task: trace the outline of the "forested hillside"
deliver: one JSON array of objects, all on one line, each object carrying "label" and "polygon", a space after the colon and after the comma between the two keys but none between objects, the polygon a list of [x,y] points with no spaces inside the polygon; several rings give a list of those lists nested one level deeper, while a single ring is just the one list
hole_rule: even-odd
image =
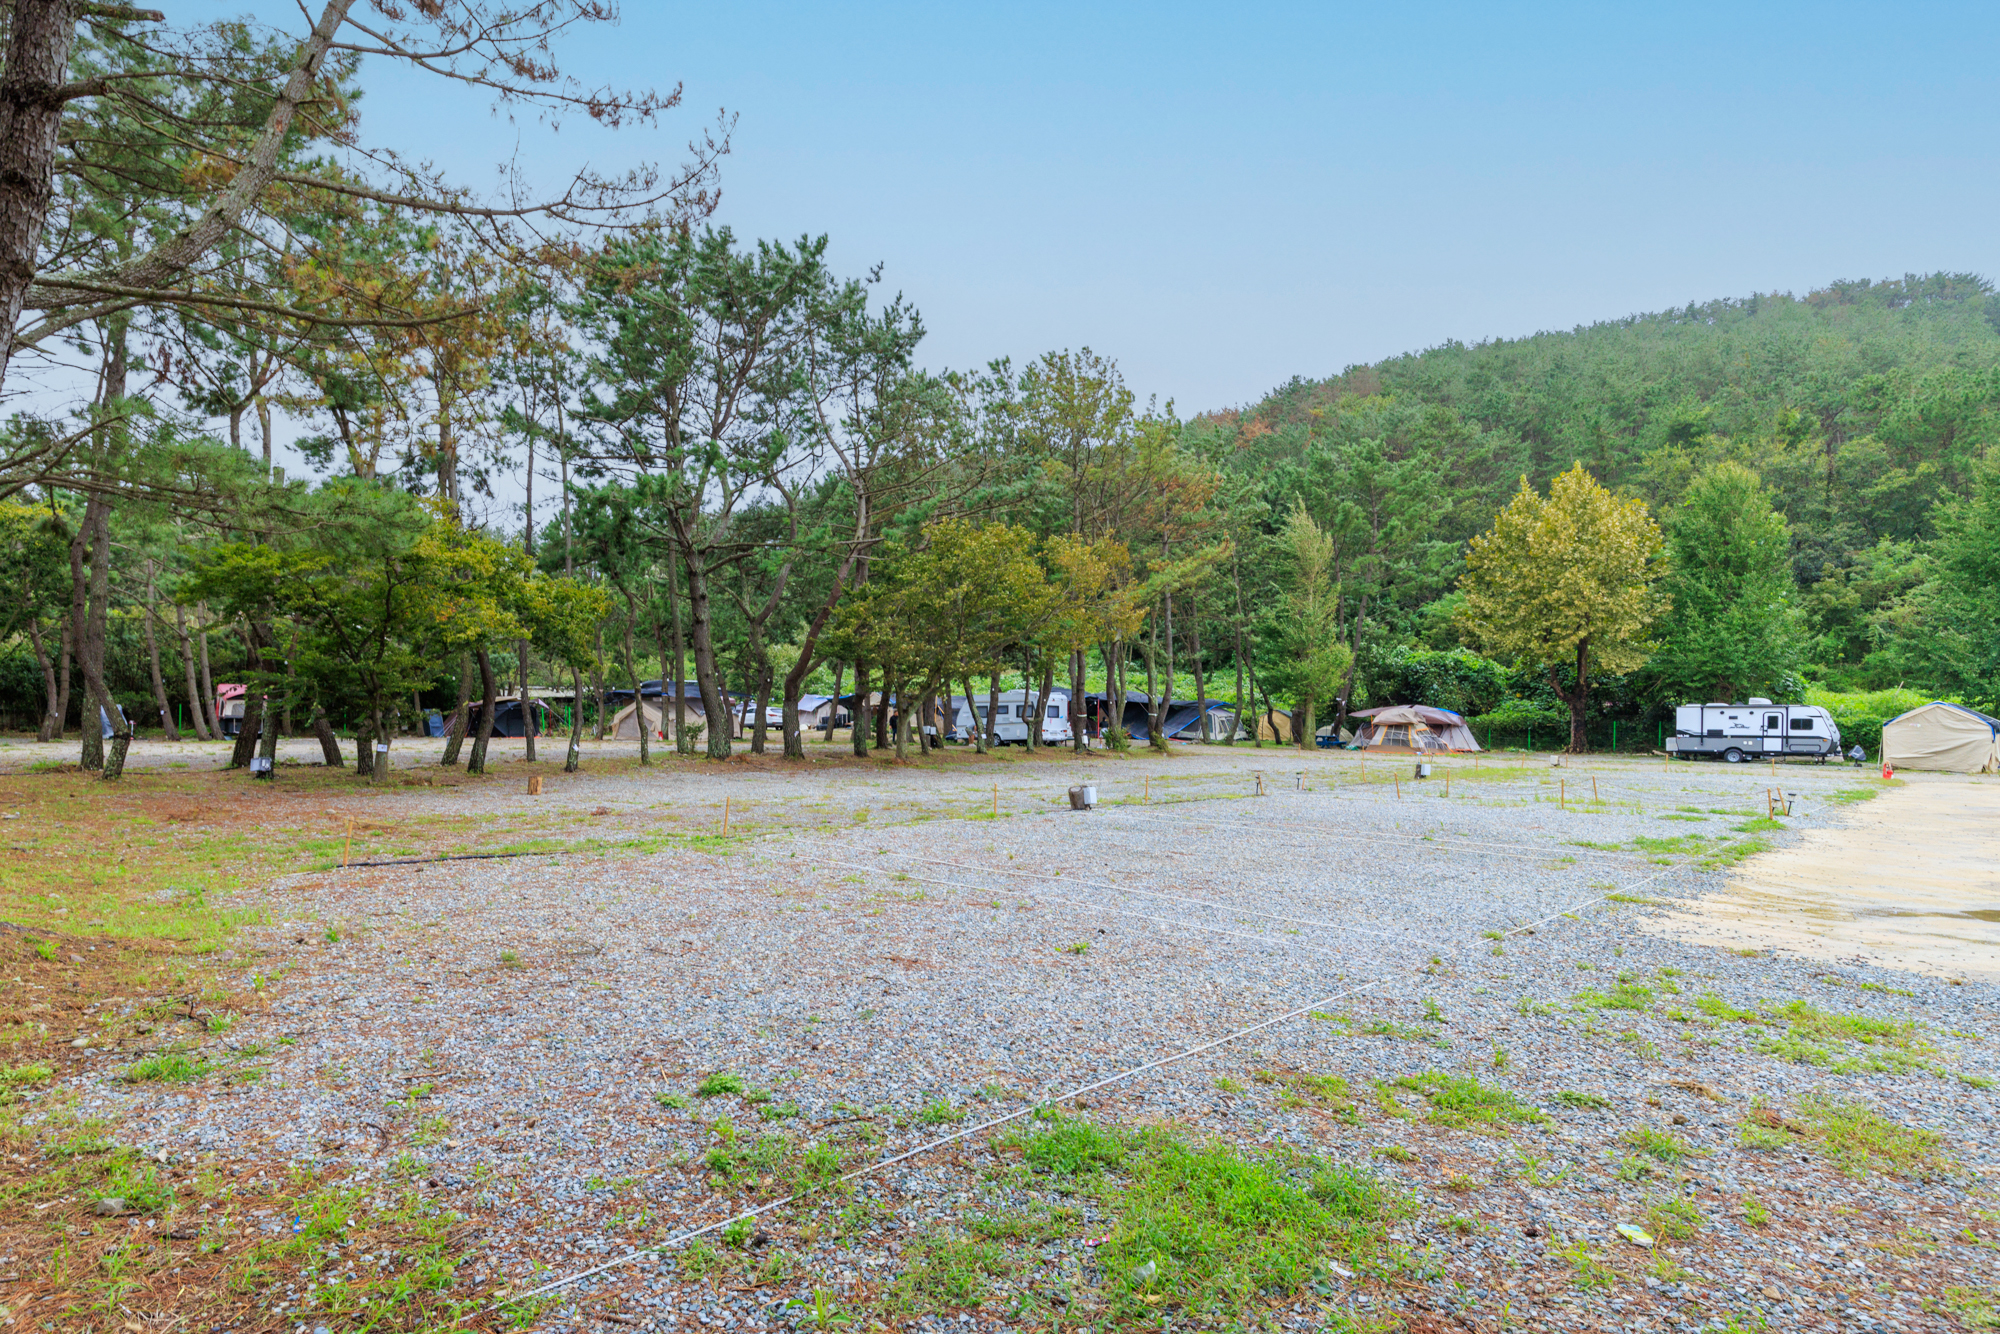
[{"label": "forested hillside", "polygon": [[[1518,339],[1446,344],[1314,381],[1293,380],[1244,410],[1206,414],[1189,426],[1234,473],[1257,478],[1274,508],[1298,496],[1345,538],[1353,610],[1370,597],[1363,659],[1380,689],[1391,688],[1384,657],[1401,644],[1456,645],[1451,596],[1467,539],[1485,528],[1525,475],[1536,487],[1578,462],[1613,490],[1640,498],[1669,525],[1695,479],[1727,462],[1754,472],[1786,524],[1790,598],[1802,619],[1789,685],[1865,691],[1900,685],[1992,699],[1986,651],[1953,636],[1986,634],[1944,567],[1973,558],[1982,536],[1980,492],[2000,406],[2000,301],[1989,282],[1970,274],[1932,274],[1882,282],[1841,282],[1804,295],[1752,295]],[[1636,719],[1660,705],[1659,682],[1624,684],[1626,715]]]},{"label": "forested hillside", "polygon": [[[1411,353],[1190,420],[1135,402],[1110,349],[1072,348],[957,370],[927,366],[917,301],[830,266],[828,238],[749,239],[711,221],[724,140],[699,137],[678,170],[577,180],[520,220],[421,173],[346,176],[322,152],[354,140],[364,69],[329,46],[345,6],[309,41],[190,19],[168,44],[140,13],[111,7],[35,33],[42,59],[72,77],[49,122],[7,271],[20,315],[4,368],[34,397],[0,431],[0,723],[79,741],[82,763],[116,777],[134,736],[214,735],[223,686],[243,690],[235,766],[272,758],[280,731],[316,733],[328,764],[353,740],[358,769],[434,709],[454,718],[443,761],[481,770],[501,695],[557,696],[578,765],[583,728],[602,734],[617,692],[647,681],[687,682],[661,741],[723,757],[739,737],[708,719],[753,717],[751,746],[802,757],[801,696],[859,688],[898,701],[896,751],[930,746],[907,704],[1032,685],[1038,712],[1056,685],[1139,694],[1154,742],[1174,700],[1289,710],[1294,738],[1362,703],[1421,701],[1462,710],[1496,743],[1652,745],[1673,700],[1823,692],[1857,737],[1918,692],[2000,699],[2000,484],[1987,459],[2000,373],[2000,306],[1983,278],[1942,274],[1711,303],[1554,334]],[[564,27],[539,5],[500,21],[477,60]],[[560,106],[559,71],[533,63],[506,94]],[[674,104],[644,90],[591,111],[647,119]],[[891,744],[885,711],[863,705],[854,753]],[[282,421],[310,467],[288,478],[272,451]],[[332,106],[297,122],[299,89],[323,86]],[[256,143],[234,177],[207,168]]]}]

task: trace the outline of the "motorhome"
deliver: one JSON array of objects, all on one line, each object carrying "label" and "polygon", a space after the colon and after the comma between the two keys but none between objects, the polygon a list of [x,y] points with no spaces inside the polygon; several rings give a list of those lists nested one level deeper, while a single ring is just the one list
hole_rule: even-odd
[{"label": "motorhome", "polygon": [[[1029,721],[1038,692],[1015,690],[999,694],[993,724],[994,735],[1000,744],[1023,744],[1027,741]],[[1041,727],[1041,739],[1044,744],[1069,742],[1073,736],[1069,705],[1069,690],[1057,688],[1050,691]],[[974,725],[973,716],[964,697],[953,697],[953,727],[958,739],[970,739]],[[971,702],[982,725],[987,717],[989,697],[981,695]]]},{"label": "motorhome", "polygon": [[1791,756],[1826,758],[1840,753],[1841,735],[1835,721],[1824,707],[1774,704],[1769,699],[1751,698],[1745,704],[1713,703],[1676,706],[1676,733],[1665,742],[1668,755],[1685,759],[1717,758],[1733,764],[1756,758]]}]

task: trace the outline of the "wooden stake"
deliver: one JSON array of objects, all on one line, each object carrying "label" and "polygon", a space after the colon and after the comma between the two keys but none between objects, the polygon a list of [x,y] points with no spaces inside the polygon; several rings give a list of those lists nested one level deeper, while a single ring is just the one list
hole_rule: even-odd
[{"label": "wooden stake", "polygon": [[1599,799],[1596,779],[1594,773],[1592,777],[1593,798],[1593,802],[1597,802]]},{"label": "wooden stake", "polygon": [[1257,795],[1260,796],[1264,795],[1264,782],[1261,774],[1256,777],[1257,787]]},{"label": "wooden stake", "polygon": [[344,870],[349,864],[349,850],[351,846],[351,840],[353,829],[354,819],[351,815],[347,821],[346,835],[343,846],[342,866]]},{"label": "wooden stake", "polygon": [[1400,800],[1400,777],[1398,773],[1393,778],[1395,786],[1395,794],[1397,799]]},{"label": "wooden stake", "polygon": [[[1145,787],[1143,800],[1150,802],[1150,777],[1145,778]],[[996,788],[996,814],[997,812],[997,786]]]},{"label": "wooden stake", "polygon": [[722,817],[722,827],[721,831],[722,835],[726,836],[728,832],[730,807],[730,800],[729,796],[725,795],[724,807]]},{"label": "wooden stake", "polygon": [[992,812],[997,819],[998,810],[997,779],[993,784],[992,801],[993,801]]},{"label": "wooden stake", "polygon": [[1559,779],[1559,808],[1566,810],[1566,780]]},{"label": "wooden stake", "polygon": [[1449,769],[1446,768],[1443,775],[1444,779],[1444,794],[1448,799],[1449,793]]}]

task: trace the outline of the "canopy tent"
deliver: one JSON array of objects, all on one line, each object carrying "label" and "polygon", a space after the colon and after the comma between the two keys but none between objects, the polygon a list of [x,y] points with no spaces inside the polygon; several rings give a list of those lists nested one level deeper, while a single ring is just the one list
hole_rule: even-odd
[{"label": "canopy tent", "polygon": [[[538,699],[529,699],[530,714],[525,718],[519,698],[503,698],[496,702],[492,735],[496,737],[517,738],[525,736],[531,716],[535,735],[546,735],[549,730],[549,707]],[[472,701],[467,708],[467,735],[475,734],[479,726],[479,716],[482,706],[481,701]]]},{"label": "canopy tent", "polygon": [[1960,705],[1935,700],[1883,723],[1882,760],[1893,767],[1917,770],[1971,773],[2000,771],[2000,720]]},{"label": "canopy tent", "polygon": [[[1372,747],[1390,743],[1370,739],[1378,726],[1387,729],[1408,728],[1414,723],[1422,725],[1437,743],[1424,748],[1460,751],[1478,751],[1482,749],[1461,715],[1455,712],[1422,705],[1394,705],[1354,711],[1348,716],[1369,721],[1370,726],[1362,732],[1359,746]],[[1415,749],[1406,742],[1399,743],[1403,749]]]}]

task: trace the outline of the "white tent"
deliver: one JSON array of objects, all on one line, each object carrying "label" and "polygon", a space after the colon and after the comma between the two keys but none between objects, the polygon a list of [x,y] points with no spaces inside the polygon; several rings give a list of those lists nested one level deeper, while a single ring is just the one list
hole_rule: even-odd
[{"label": "white tent", "polygon": [[1895,768],[1964,773],[2000,772],[2000,721],[1963,706],[1934,700],[1883,724],[1883,760]]}]

